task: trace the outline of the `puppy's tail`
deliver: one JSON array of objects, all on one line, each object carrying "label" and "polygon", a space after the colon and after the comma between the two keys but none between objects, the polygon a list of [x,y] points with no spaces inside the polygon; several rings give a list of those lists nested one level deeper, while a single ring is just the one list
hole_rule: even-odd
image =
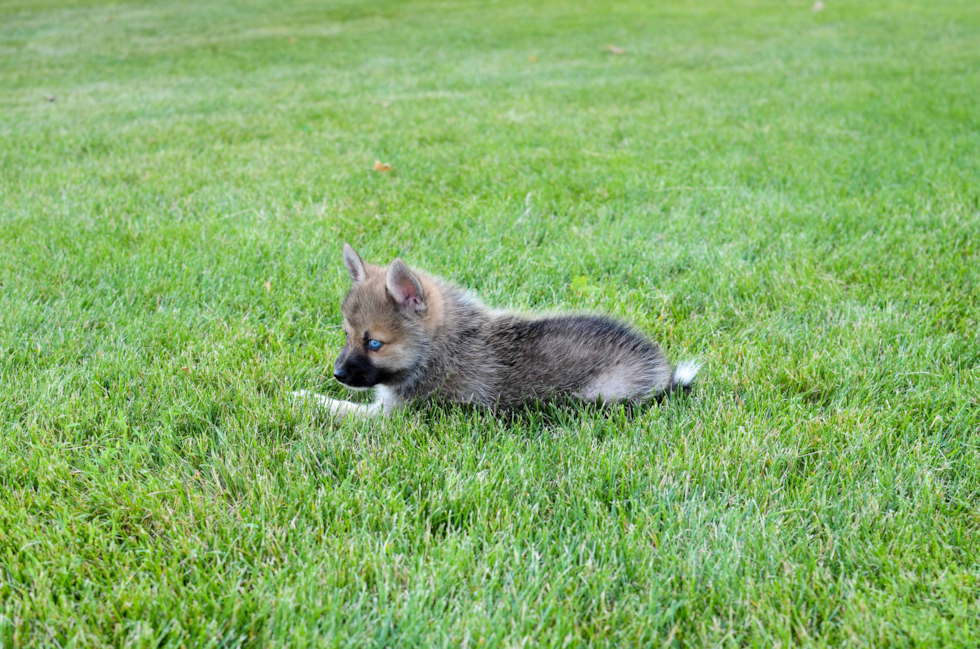
[{"label": "puppy's tail", "polygon": [[697,374],[701,367],[700,363],[693,361],[685,361],[675,365],[671,380],[671,391],[688,391],[696,380]]}]

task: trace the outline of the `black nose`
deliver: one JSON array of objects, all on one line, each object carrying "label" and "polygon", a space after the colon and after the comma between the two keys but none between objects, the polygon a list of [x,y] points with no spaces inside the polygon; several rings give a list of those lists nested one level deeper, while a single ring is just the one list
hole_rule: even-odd
[{"label": "black nose", "polygon": [[335,379],[342,382],[348,377],[348,373],[342,369],[339,368],[335,368],[334,375]]}]

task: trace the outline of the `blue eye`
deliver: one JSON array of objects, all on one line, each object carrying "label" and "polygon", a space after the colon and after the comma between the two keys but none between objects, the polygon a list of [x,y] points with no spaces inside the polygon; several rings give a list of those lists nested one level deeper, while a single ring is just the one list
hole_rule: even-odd
[{"label": "blue eye", "polygon": [[376,351],[380,349],[384,344],[380,341],[374,339],[370,339],[367,343],[367,347],[369,350]]}]

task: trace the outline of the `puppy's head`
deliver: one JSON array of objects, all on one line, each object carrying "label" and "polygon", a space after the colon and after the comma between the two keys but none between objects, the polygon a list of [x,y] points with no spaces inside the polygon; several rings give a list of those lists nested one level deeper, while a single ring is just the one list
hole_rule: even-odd
[{"label": "puppy's head", "polygon": [[346,343],[335,363],[334,376],[338,381],[351,388],[366,389],[379,384],[391,385],[400,383],[409,377],[422,358],[426,345],[424,320],[428,309],[427,297],[421,280],[401,259],[397,259],[386,268],[365,263],[349,244],[344,245],[343,257],[352,285],[342,303],[343,325],[346,336]]}]

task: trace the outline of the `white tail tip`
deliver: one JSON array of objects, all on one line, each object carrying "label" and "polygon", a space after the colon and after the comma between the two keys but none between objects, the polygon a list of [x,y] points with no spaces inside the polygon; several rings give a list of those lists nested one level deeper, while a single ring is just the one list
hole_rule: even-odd
[{"label": "white tail tip", "polygon": [[673,383],[675,387],[689,387],[695,380],[698,372],[701,367],[700,363],[692,361],[685,361],[680,363],[675,367],[673,377]]}]

